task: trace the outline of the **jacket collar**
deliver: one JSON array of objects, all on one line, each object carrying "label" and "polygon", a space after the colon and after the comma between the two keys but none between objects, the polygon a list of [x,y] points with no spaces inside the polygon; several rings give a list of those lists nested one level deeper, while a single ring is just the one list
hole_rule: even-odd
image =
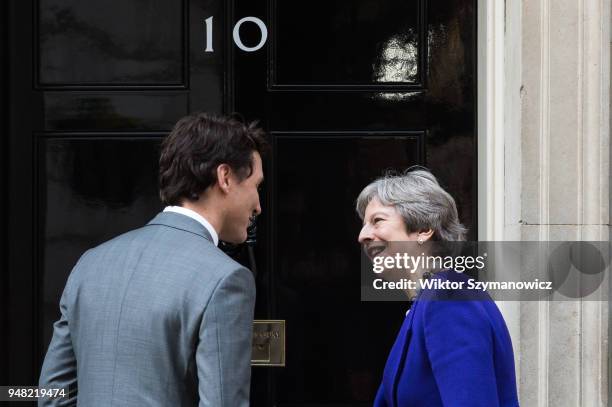
[{"label": "jacket collar", "polygon": [[146,225],[161,225],[181,230],[201,236],[214,244],[212,237],[206,228],[196,220],[182,214],[174,212],[161,212]]},{"label": "jacket collar", "polygon": [[396,399],[397,389],[402,369],[404,365],[412,335],[412,327],[417,301],[414,301],[408,314],[405,318],[398,335],[389,355],[386,365],[383,372],[383,380],[386,385],[384,387],[386,394],[386,399],[390,401],[390,407],[396,407]]}]

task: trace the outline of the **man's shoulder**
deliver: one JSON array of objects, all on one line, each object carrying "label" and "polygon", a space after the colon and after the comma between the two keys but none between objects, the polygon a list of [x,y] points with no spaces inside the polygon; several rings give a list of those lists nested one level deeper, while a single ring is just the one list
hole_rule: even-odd
[{"label": "man's shoulder", "polygon": [[126,257],[132,257],[136,256],[144,260],[149,259],[154,260],[152,267],[171,264],[181,268],[194,269],[200,270],[205,268],[222,277],[236,270],[244,267],[226,254],[205,237],[183,230],[166,227],[161,225],[150,224],[139,228],[125,232],[87,251],[82,257],[82,261],[99,261],[103,259],[111,260]]},{"label": "man's shoulder", "polygon": [[144,243],[149,236],[150,235],[144,226],[142,227],[130,230],[113,237],[87,250],[82,256],[80,261],[87,260],[92,260],[111,251],[120,251],[126,249],[132,245],[136,245],[140,243]]},{"label": "man's shoulder", "polygon": [[109,285],[115,287],[125,287],[129,284],[143,292],[150,289],[159,291],[159,287],[165,286],[164,294],[168,299],[177,296],[199,305],[206,302],[220,283],[249,288],[254,285],[250,271],[228,256],[211,242],[202,237],[168,228],[152,227],[148,226],[124,233],[89,250],[83,254],[71,276],[73,287],[89,288]]}]

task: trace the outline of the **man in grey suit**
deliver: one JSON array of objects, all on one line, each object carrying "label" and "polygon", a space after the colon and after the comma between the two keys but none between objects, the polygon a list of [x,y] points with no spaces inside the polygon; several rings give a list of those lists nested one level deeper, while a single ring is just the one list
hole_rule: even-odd
[{"label": "man in grey suit", "polygon": [[252,123],[247,125],[237,120],[203,113],[182,118],[163,142],[160,160],[160,196],[167,207],[145,226],[122,235],[87,251],[79,260],[70,275],[60,301],[61,318],[55,323],[53,336],[43,364],[39,385],[46,388],[70,388],[70,396],[57,399],[40,399],[39,405],[127,406],[193,406],[236,407],[249,405],[250,365],[255,286],[251,272],[234,261],[217,248],[218,239],[234,243],[245,242],[250,218],[261,212],[257,186],[263,181],[261,153],[265,147],[263,132]]}]

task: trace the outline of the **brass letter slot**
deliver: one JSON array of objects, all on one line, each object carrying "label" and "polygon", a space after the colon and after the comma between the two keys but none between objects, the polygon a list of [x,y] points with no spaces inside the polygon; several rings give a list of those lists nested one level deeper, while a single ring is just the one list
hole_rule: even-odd
[{"label": "brass letter slot", "polygon": [[251,362],[251,366],[266,366],[285,367],[285,320],[254,320],[253,333],[252,355]]}]

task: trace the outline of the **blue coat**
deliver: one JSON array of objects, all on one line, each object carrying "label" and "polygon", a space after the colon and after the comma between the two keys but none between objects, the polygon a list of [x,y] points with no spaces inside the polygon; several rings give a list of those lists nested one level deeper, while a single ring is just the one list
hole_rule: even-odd
[{"label": "blue coat", "polygon": [[[500,311],[490,297],[484,292],[476,293],[472,290],[457,291],[426,289],[420,292],[407,315],[389,355],[384,371],[383,378],[374,403],[374,407],[457,407],[464,406],[475,407],[518,406],[513,352],[510,336]],[[435,279],[467,282],[468,276],[451,271],[435,273]]]}]

